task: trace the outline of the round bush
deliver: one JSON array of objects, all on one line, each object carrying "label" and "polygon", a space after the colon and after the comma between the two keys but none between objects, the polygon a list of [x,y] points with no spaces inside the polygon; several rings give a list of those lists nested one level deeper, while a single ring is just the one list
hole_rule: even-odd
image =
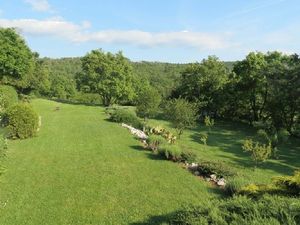
[{"label": "round bush", "polygon": [[0,112],[2,112],[4,111],[11,106],[17,103],[18,101],[18,96],[16,91],[13,87],[5,85],[0,85]]},{"label": "round bush", "polygon": [[26,104],[18,104],[9,108],[6,113],[6,117],[8,125],[9,133],[9,137],[14,138],[18,138],[23,139],[31,137],[35,135],[37,131],[38,127],[38,114],[34,111],[30,105]]}]

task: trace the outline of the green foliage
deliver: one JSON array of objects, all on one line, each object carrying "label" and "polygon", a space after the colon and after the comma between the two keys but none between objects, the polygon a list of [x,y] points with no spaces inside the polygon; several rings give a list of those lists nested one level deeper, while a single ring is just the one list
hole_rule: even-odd
[{"label": "green foliage", "polygon": [[161,100],[161,97],[157,90],[156,90],[152,88],[147,88],[143,90],[138,97],[136,108],[137,115],[145,119],[147,118],[151,118],[157,114]]},{"label": "green foliage", "polygon": [[181,161],[182,159],[182,152],[181,148],[177,145],[167,144],[163,145],[159,148],[159,154],[165,157],[166,159],[171,160],[175,162]]},{"label": "green foliage", "polygon": [[97,105],[101,105],[102,103],[102,99],[100,95],[92,93],[89,93],[77,92],[73,98],[72,98],[75,102],[79,103],[88,104]]},{"label": "green foliage", "polygon": [[204,59],[201,63],[193,63],[188,66],[182,73],[181,81],[178,88],[174,91],[173,96],[177,98],[181,97],[186,99],[192,102],[196,102],[202,111],[207,111],[205,112],[212,113],[218,111],[219,105],[223,103],[219,100],[222,93],[224,86],[227,82],[229,74],[229,71],[223,62],[220,61],[217,57],[213,56],[209,56],[208,59]]},{"label": "green foliage", "polygon": [[15,104],[18,102],[18,96],[16,91],[13,87],[4,85],[1,85],[0,88],[0,113],[5,111],[6,109]]},{"label": "green foliage", "polygon": [[234,177],[230,177],[225,181],[227,181],[226,183],[225,190],[227,194],[231,196],[240,192],[242,188],[250,184],[250,183],[249,179],[243,176],[232,176]]},{"label": "green foliage", "polygon": [[214,121],[215,120],[209,117],[210,116],[205,116],[204,121],[205,126],[208,127],[210,133],[212,127],[213,127],[215,123]]},{"label": "green foliage", "polygon": [[264,194],[279,195],[300,196],[300,172],[296,171],[293,176],[281,176],[273,177],[272,179],[272,183],[268,184],[253,184],[253,183],[246,185],[239,189],[236,193],[237,193],[253,197],[258,197],[263,195]]},{"label": "green foliage", "polygon": [[183,149],[181,155],[181,159],[184,163],[185,162],[191,163],[196,161],[197,159],[197,155],[194,151],[185,149]]},{"label": "green foliage", "polygon": [[103,102],[106,106],[117,103],[127,102],[127,103],[133,100],[134,94],[132,68],[128,60],[123,56],[121,52],[115,54],[109,53],[105,53],[101,50],[93,50],[82,58],[82,72],[77,74],[76,78],[79,89],[84,92],[95,93],[99,94],[102,98]]},{"label": "green foliage", "polygon": [[144,62],[131,62],[133,69],[133,73],[138,77],[149,82],[150,86],[157,90],[161,96],[165,99],[170,95],[172,91],[177,85],[180,77],[180,73],[187,67],[187,64],[174,64],[170,63],[152,62],[148,62],[142,61]]},{"label": "green foliage", "polygon": [[179,139],[182,132],[183,134],[184,129],[193,127],[197,118],[197,109],[195,105],[196,104],[189,103],[187,100],[183,99],[173,99],[166,104],[165,109],[165,114],[167,118],[171,121],[173,125],[176,129],[178,133]]},{"label": "green foliage", "polygon": [[121,123],[125,123],[134,127],[137,128],[141,129],[144,126],[136,115],[135,112],[129,109],[123,108],[118,108],[113,110],[109,113],[110,115],[110,120],[114,122]]},{"label": "green foliage", "polygon": [[152,134],[150,135],[149,136],[147,140],[148,147],[153,151],[157,151],[159,148],[161,146],[165,144],[166,144],[166,142],[165,138],[159,135]]},{"label": "green foliage", "polygon": [[299,199],[278,197],[265,196],[255,201],[243,196],[235,196],[235,197],[223,200],[218,200],[208,201],[206,205],[193,206],[189,206],[184,209],[173,214],[169,220],[169,224],[178,224],[193,225],[212,224],[225,225],[230,224],[259,225],[259,224],[274,225],[284,224],[289,225],[297,225],[300,221],[300,203]]},{"label": "green foliage", "polygon": [[294,175],[292,176],[285,176],[275,177],[274,176],[273,181],[275,185],[280,187],[286,190],[286,192],[292,195],[300,195],[300,171],[295,171]]},{"label": "green foliage", "polygon": [[72,79],[65,76],[62,76],[58,74],[59,75],[57,75],[50,77],[51,84],[50,89],[50,94],[49,92],[50,97],[58,98],[58,99],[62,100],[69,99],[75,95],[76,90],[75,85],[75,81]]},{"label": "green foliage", "polygon": [[257,167],[258,163],[261,163],[265,161],[271,156],[272,152],[272,147],[270,142],[268,145],[264,144],[260,144],[259,142],[255,142],[251,139],[246,139],[244,142],[242,147],[244,151],[252,153],[251,154],[251,156]]},{"label": "green foliage", "polygon": [[201,132],[199,135],[200,140],[205,146],[207,144],[208,136],[209,135],[205,132]]},{"label": "green foliage", "polygon": [[218,177],[227,177],[236,175],[236,172],[234,168],[224,162],[220,161],[212,161],[202,160],[198,162],[198,169],[197,169],[200,173],[201,174],[205,176],[209,176],[212,174],[218,175],[216,176]]},{"label": "green foliage", "polygon": [[35,136],[37,132],[38,126],[38,115],[33,109],[30,105],[22,103],[23,104],[18,104],[13,106],[8,109],[5,115],[7,119],[9,132],[9,137],[14,138],[18,138],[23,139]]},{"label": "green foliage", "polygon": [[262,142],[268,143],[272,141],[271,140],[268,134],[265,130],[261,129],[260,128],[257,132],[257,136],[259,140],[260,138],[261,143]]},{"label": "green foliage", "polygon": [[34,55],[26,44],[23,38],[17,33],[15,29],[11,28],[0,28],[0,77],[1,83],[13,86],[18,89],[23,89],[29,87],[30,83],[28,77],[32,75],[34,68]]}]

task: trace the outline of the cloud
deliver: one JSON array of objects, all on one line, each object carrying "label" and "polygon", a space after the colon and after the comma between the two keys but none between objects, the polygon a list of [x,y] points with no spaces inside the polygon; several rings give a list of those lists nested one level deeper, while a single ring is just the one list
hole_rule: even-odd
[{"label": "cloud", "polygon": [[96,42],[101,43],[124,44],[129,44],[148,47],[163,46],[171,46],[196,47],[202,49],[210,49],[210,50],[226,48],[230,46],[229,42],[226,39],[231,35],[225,34],[214,34],[198,32],[186,31],[158,32],[149,32],[138,30],[112,30],[90,31],[91,24],[87,21],[84,21],[80,24],[76,24],[65,20],[61,18],[51,18],[46,20],[28,19],[16,19],[12,20],[4,19],[0,19],[0,26],[5,27],[15,27],[21,30],[25,34],[36,36],[42,36],[40,35],[60,37],[73,42]]},{"label": "cloud", "polygon": [[38,11],[44,12],[51,11],[51,7],[47,0],[24,0],[24,2],[30,4],[33,10]]}]

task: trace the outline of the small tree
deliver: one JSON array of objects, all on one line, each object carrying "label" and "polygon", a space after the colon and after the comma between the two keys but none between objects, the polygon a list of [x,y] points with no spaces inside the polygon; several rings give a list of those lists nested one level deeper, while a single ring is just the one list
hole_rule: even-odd
[{"label": "small tree", "polygon": [[260,144],[259,142],[255,142],[251,139],[246,139],[248,140],[245,140],[243,145],[242,147],[244,151],[252,153],[251,154],[251,156],[253,160],[255,163],[255,168],[257,167],[259,163],[261,163],[265,161],[271,156],[272,152],[272,147],[270,141],[268,145],[264,144]]},{"label": "small tree", "polygon": [[144,120],[145,122],[147,118],[150,118],[156,115],[157,111],[158,111],[161,100],[161,97],[157,90],[156,90],[152,88],[145,88],[138,97],[136,109],[137,115],[145,119]]},{"label": "small tree", "polygon": [[190,103],[184,99],[174,99],[167,103],[165,109],[165,113],[167,118],[171,121],[173,125],[176,129],[178,134],[178,138],[180,138],[181,134],[183,133],[184,129],[189,128],[194,126],[197,118],[197,108],[195,104]]},{"label": "small tree", "polygon": [[208,127],[209,134],[211,131],[211,129],[214,125],[214,119],[210,118],[209,116],[205,116],[204,123],[206,127]]}]

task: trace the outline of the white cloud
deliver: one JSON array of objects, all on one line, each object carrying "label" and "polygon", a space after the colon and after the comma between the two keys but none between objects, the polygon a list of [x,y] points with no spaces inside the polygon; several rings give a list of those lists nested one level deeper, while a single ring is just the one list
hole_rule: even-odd
[{"label": "white cloud", "polygon": [[47,0],[23,0],[27,3],[30,4],[33,10],[37,11],[41,11],[46,12],[51,10],[51,7]]},{"label": "white cloud", "polygon": [[5,27],[15,27],[21,30],[25,34],[40,36],[40,35],[60,37],[73,42],[89,42],[91,41],[101,43],[113,43],[128,44],[151,47],[165,45],[171,46],[196,47],[202,49],[220,49],[229,47],[230,45],[226,39],[231,35],[225,34],[212,34],[199,32],[185,31],[163,32],[147,32],[139,30],[104,30],[93,32],[88,30],[91,25],[88,21],[84,21],[80,24],[76,24],[62,19],[63,18],[51,18],[46,20],[26,19],[18,19],[12,20],[4,19],[0,19],[0,26]]}]

